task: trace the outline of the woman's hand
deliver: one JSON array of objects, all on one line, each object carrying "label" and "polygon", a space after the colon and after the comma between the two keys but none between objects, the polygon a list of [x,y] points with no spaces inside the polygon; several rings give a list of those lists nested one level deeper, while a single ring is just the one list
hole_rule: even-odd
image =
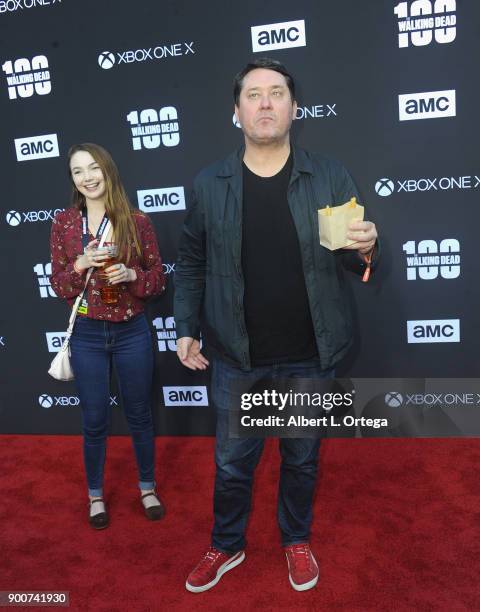
[{"label": "woman's hand", "polygon": [[[79,256],[74,263],[75,270],[80,273],[91,267],[102,268],[105,261],[112,257],[107,251],[100,251],[96,248],[100,240],[96,239],[88,244],[83,255]],[[113,285],[124,282],[132,282],[136,280],[137,275],[134,269],[127,268],[123,263],[118,263],[107,267],[104,271],[109,284]]]},{"label": "woman's hand", "polygon": [[108,278],[108,282],[112,285],[124,282],[132,282],[136,280],[137,276],[135,269],[128,268],[122,263],[118,263],[120,264],[115,264],[105,269],[105,273]]},{"label": "woman's hand", "polygon": [[104,260],[110,257],[106,252],[98,252],[96,248],[100,240],[96,239],[89,243],[85,249],[84,254],[78,257],[74,263],[74,267],[77,272],[81,272],[91,267],[102,267],[104,264]]}]

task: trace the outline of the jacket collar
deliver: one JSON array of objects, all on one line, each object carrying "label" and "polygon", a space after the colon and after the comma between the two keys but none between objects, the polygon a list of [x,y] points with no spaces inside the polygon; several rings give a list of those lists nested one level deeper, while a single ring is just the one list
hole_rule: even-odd
[{"label": "jacket collar", "polygon": [[[217,177],[227,178],[241,175],[242,163],[245,150],[245,146],[243,145],[224,159],[223,163],[217,173]],[[293,156],[293,163],[291,181],[294,181],[301,173],[314,174],[314,169],[311,160],[306,151],[292,144],[291,145]]]}]

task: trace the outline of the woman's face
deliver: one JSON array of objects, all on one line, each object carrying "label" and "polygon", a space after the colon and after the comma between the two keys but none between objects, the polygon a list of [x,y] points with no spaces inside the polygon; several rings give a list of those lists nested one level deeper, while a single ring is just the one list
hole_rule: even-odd
[{"label": "woman's face", "polygon": [[102,200],[105,194],[106,188],[104,176],[100,167],[89,152],[85,151],[77,151],[72,157],[70,161],[70,168],[72,179],[79,192],[89,200]]}]

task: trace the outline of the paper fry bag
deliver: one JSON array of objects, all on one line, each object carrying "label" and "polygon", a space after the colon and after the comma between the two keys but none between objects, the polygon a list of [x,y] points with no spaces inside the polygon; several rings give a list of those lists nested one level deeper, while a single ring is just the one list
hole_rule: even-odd
[{"label": "paper fry bag", "polygon": [[351,200],[343,205],[323,208],[318,210],[320,244],[330,250],[340,249],[355,243],[355,241],[347,239],[348,225],[352,220],[364,220],[364,207],[358,204],[353,196]]}]

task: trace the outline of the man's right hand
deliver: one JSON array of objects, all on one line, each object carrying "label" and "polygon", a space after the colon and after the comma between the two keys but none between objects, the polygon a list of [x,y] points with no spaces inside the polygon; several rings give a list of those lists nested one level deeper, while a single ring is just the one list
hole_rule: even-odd
[{"label": "man's right hand", "polygon": [[192,370],[205,370],[209,364],[208,360],[201,354],[199,341],[191,337],[183,337],[178,339],[177,340],[177,355],[182,364]]}]

